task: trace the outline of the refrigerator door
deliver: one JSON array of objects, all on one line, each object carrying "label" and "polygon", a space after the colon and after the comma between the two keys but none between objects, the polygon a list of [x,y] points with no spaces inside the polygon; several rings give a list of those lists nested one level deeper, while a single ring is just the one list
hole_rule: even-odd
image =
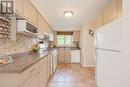
[{"label": "refrigerator door", "polygon": [[122,59],[123,58],[121,53],[119,52],[108,51],[102,50],[97,50],[97,63],[96,67],[97,65],[96,71],[96,75],[97,87],[123,87],[122,81],[123,77],[123,73],[122,75],[123,70]]},{"label": "refrigerator door", "polygon": [[96,40],[97,38],[96,44],[96,48],[101,48],[105,49],[114,50],[121,51],[122,50],[121,46],[122,48],[122,21],[123,20],[120,19],[116,20],[111,23],[107,24],[104,26],[98,29],[97,34]]}]

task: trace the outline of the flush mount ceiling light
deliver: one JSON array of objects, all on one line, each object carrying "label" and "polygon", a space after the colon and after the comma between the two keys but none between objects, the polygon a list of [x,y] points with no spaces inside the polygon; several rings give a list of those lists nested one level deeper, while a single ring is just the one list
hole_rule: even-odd
[{"label": "flush mount ceiling light", "polygon": [[74,13],[71,11],[65,11],[64,14],[65,17],[72,17]]}]

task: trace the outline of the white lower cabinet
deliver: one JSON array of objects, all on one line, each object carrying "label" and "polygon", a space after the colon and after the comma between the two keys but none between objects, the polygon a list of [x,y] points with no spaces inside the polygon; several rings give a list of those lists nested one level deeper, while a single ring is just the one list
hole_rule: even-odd
[{"label": "white lower cabinet", "polygon": [[40,81],[40,77],[39,79],[40,75],[39,72],[41,71],[36,72],[31,78],[30,78],[21,86],[24,87],[41,87],[39,83]]},{"label": "white lower cabinet", "polygon": [[59,50],[57,51],[58,53],[57,57],[58,55],[57,59],[58,58],[57,62],[58,60],[58,63],[70,63],[71,61],[70,62],[71,58],[71,50]]},{"label": "white lower cabinet", "polygon": [[20,73],[0,73],[0,78],[1,76],[0,81],[0,87],[46,87],[49,79],[50,77],[50,68],[49,70],[50,66],[50,62],[51,64],[49,57],[50,59],[50,55],[46,56],[46,57],[42,59],[38,62],[30,67],[24,71]]},{"label": "white lower cabinet", "polygon": [[58,50],[58,63],[80,63],[80,50]]},{"label": "white lower cabinet", "polygon": [[48,61],[47,63],[48,57],[46,57],[41,63],[40,67],[29,77],[25,83],[22,83],[24,84],[20,87],[46,87],[48,80],[47,73],[48,75],[47,71]]}]

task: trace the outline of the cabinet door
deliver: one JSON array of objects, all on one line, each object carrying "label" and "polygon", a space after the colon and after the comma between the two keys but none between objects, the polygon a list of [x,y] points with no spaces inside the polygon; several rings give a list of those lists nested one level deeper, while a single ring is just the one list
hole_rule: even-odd
[{"label": "cabinet door", "polygon": [[59,53],[57,55],[58,59],[58,63],[64,63],[65,59],[64,61],[64,50],[59,50],[57,52]]},{"label": "cabinet door", "polygon": [[[30,20],[37,28],[38,23],[37,25],[38,20],[37,22],[38,17],[38,13],[34,7],[32,5],[32,8],[30,16]],[[33,15],[32,16],[32,14],[33,14]]]},{"label": "cabinet door", "polygon": [[[30,0],[23,0],[23,16],[24,16],[28,19],[29,19],[31,11],[31,9],[30,11],[31,7]],[[32,15],[32,14],[31,13],[31,15]]]},{"label": "cabinet door", "polygon": [[40,71],[39,71],[36,73],[23,84],[22,87],[40,87],[39,84],[40,78],[39,80],[39,75]]},{"label": "cabinet door", "polygon": [[44,23],[41,15],[38,15],[38,38],[43,39],[44,37],[44,31],[45,27],[44,29]]},{"label": "cabinet door", "polygon": [[71,63],[71,51],[70,50],[66,50],[65,53],[65,58],[64,56],[65,63]]},{"label": "cabinet door", "polygon": [[34,24],[36,27],[37,25],[37,16],[38,14],[36,10],[32,4],[30,0],[23,0],[23,16],[25,16],[27,20]]},{"label": "cabinet door", "polygon": [[38,29],[39,27],[40,31],[45,32],[47,33],[49,28],[48,25],[44,19],[41,15],[38,15]]},{"label": "cabinet door", "polygon": [[[45,57],[42,65],[42,70],[40,76],[40,87],[46,87],[48,81],[48,77],[47,74],[48,76],[48,71],[47,66],[48,68],[48,64],[47,61],[48,63],[47,58],[48,60],[47,56],[46,59]],[[37,85],[37,87],[38,87],[38,86]]]},{"label": "cabinet door", "polygon": [[15,0],[15,12],[20,15],[22,16],[23,10],[23,0]]},{"label": "cabinet door", "polygon": [[51,28],[44,18],[40,15],[38,15],[38,27],[39,31],[44,32],[48,34],[53,35],[53,32]]},{"label": "cabinet door", "polygon": [[48,68],[47,72],[48,70],[48,80],[50,78],[51,72],[51,55],[48,55],[48,62],[47,67],[48,65],[47,70]]},{"label": "cabinet door", "polygon": [[48,65],[47,61],[47,57],[46,56],[41,64],[41,68],[40,66],[39,68],[36,72],[32,73],[34,74],[30,76],[32,77],[29,77],[26,81],[22,86],[23,87],[46,87],[47,85],[48,80],[47,75],[48,75],[47,68],[47,63]]},{"label": "cabinet door", "polygon": [[73,41],[79,42],[80,40],[80,31],[79,30],[75,30],[74,32],[73,30]]},{"label": "cabinet door", "polygon": [[104,24],[106,24],[112,21],[117,18],[117,0],[110,0],[112,1],[108,4],[104,10],[103,20]]}]

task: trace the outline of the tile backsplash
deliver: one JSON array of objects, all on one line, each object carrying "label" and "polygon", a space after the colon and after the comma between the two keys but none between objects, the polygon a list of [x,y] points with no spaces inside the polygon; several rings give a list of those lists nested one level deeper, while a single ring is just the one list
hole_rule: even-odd
[{"label": "tile backsplash", "polygon": [[0,54],[5,55],[14,54],[22,52],[26,52],[31,50],[32,45],[37,43],[37,38],[36,38],[29,36],[28,36],[24,34],[17,34],[17,40],[16,41],[12,41],[9,39],[0,39]]}]

